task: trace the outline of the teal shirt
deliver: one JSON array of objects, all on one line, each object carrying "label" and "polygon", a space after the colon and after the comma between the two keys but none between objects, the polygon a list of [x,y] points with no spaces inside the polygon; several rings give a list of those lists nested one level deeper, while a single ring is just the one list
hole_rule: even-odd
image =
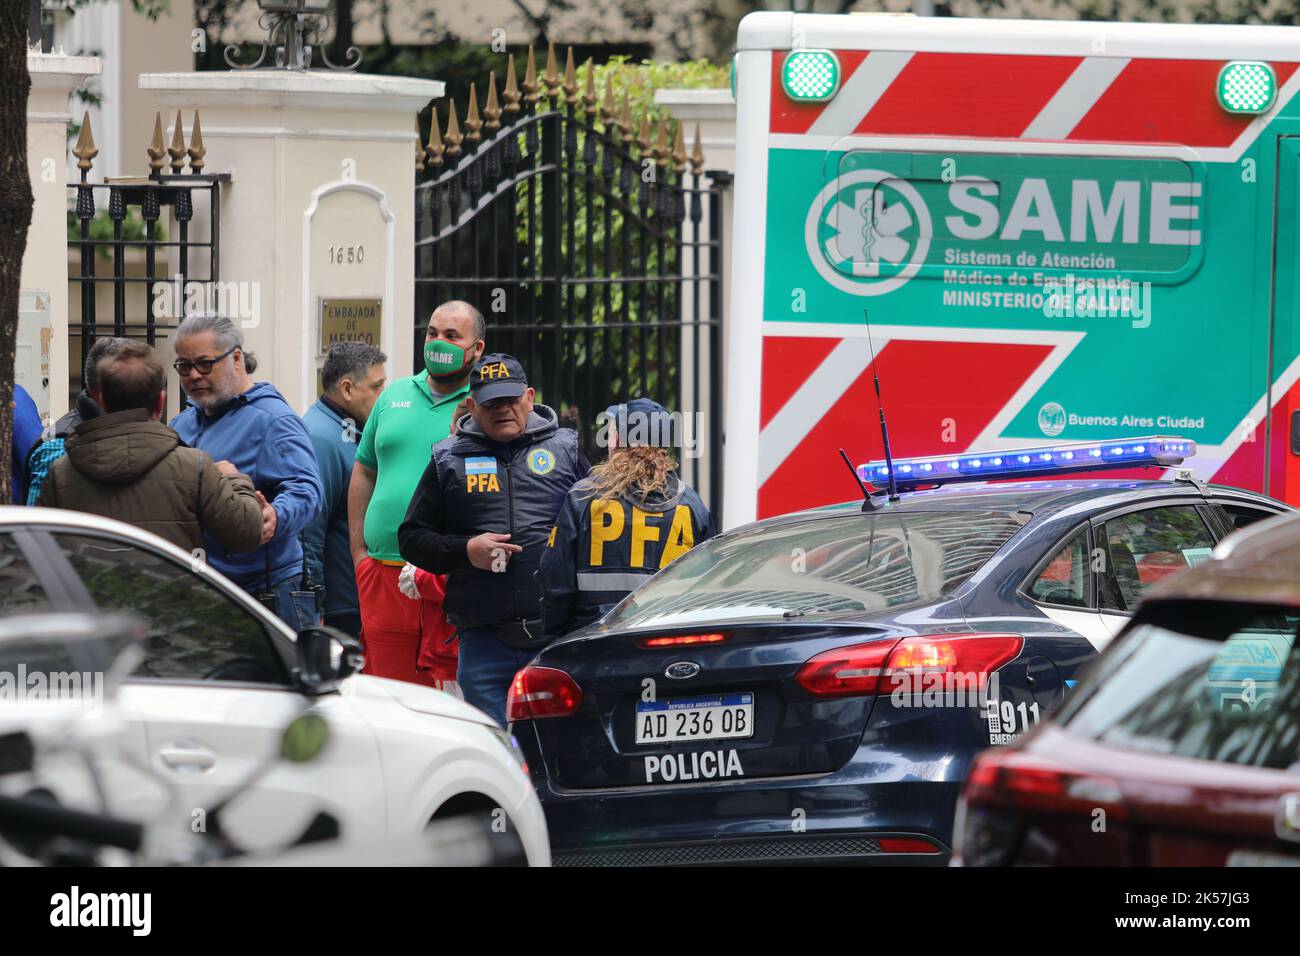
[{"label": "teal shirt", "polygon": [[452,415],[460,401],[469,394],[468,380],[463,388],[447,396],[435,396],[429,387],[426,372],[396,380],[388,385],[377,401],[366,423],[354,458],[376,472],[375,490],[365,515],[364,534],[369,556],[382,561],[402,562],[397,534],[420,479],[429,463],[433,444],[450,434]]},{"label": "teal shirt", "polygon": [[303,417],[314,449],[323,489],[322,509],[303,531],[302,538],[308,569],[313,581],[326,587],[324,614],[355,613],[360,610],[349,539],[347,500],[350,480],[360,431],[355,423],[341,415],[319,398]]}]

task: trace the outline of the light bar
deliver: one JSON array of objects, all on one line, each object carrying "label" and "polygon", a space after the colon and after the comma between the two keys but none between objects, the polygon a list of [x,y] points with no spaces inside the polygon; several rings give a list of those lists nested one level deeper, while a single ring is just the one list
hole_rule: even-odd
[{"label": "light bar", "polygon": [[[1082,442],[977,453],[894,459],[895,484],[901,489],[925,485],[1050,476],[1102,470],[1148,466],[1167,468],[1176,466],[1196,453],[1194,441],[1179,437],[1153,436],[1143,438]],[[857,472],[862,481],[881,487],[888,485],[889,469],[884,461],[873,461],[858,467]]]}]

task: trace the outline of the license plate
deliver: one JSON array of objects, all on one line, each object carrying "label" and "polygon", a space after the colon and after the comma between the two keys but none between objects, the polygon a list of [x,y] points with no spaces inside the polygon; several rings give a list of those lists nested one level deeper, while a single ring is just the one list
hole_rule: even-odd
[{"label": "license plate", "polygon": [[746,738],[753,736],[754,703],[752,693],[735,693],[701,697],[683,698],[637,703],[635,743],[639,745],[667,742]]}]

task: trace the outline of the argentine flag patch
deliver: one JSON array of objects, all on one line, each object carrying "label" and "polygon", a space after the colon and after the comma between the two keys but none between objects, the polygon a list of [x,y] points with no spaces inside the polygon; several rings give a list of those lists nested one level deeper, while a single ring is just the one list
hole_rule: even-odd
[{"label": "argentine flag patch", "polygon": [[470,457],[465,460],[465,473],[467,476],[474,475],[495,475],[497,472],[497,460],[493,457]]}]

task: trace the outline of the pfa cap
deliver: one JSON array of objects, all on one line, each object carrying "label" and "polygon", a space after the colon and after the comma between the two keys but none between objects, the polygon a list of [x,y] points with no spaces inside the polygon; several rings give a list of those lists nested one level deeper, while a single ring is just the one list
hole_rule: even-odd
[{"label": "pfa cap", "polygon": [[641,397],[622,403],[611,405],[605,411],[607,426],[612,434],[617,434],[617,444],[621,447],[643,446],[672,447],[676,444],[672,416],[662,405],[648,398]]},{"label": "pfa cap", "polygon": [[504,353],[484,354],[473,366],[470,377],[470,395],[478,404],[501,398],[516,398],[523,394],[528,387],[528,382],[522,366],[514,357]]}]

